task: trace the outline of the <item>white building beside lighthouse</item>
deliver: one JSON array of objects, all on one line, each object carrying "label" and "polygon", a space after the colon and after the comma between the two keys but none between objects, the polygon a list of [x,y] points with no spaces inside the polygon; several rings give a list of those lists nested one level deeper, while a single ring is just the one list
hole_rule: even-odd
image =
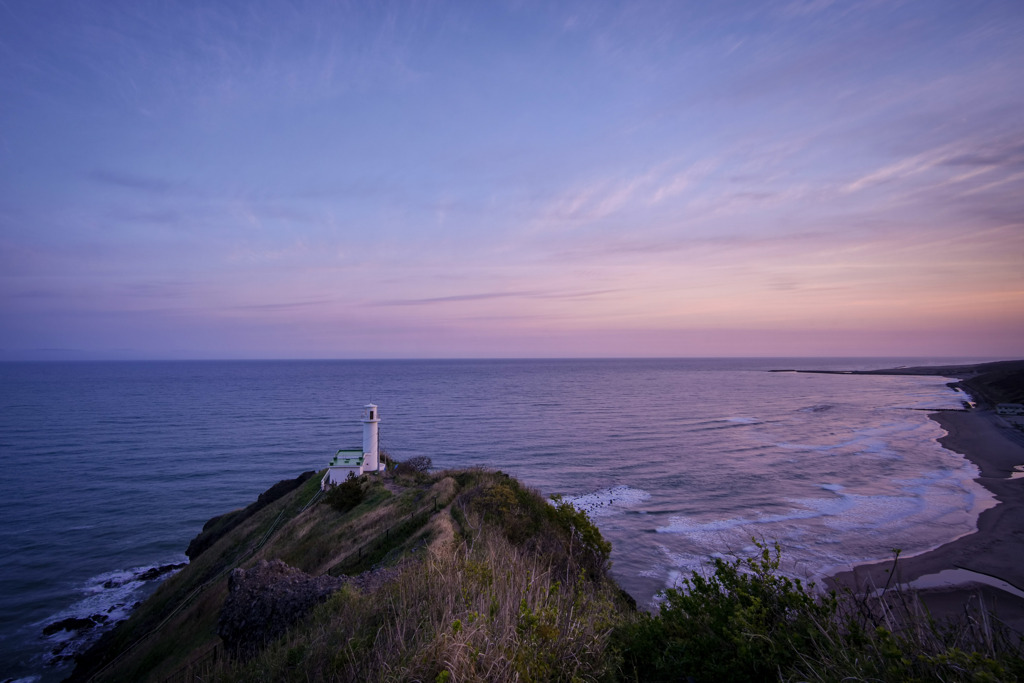
[{"label": "white building beside lighthouse", "polygon": [[367,404],[364,409],[361,421],[363,425],[363,438],[362,449],[339,449],[329,465],[326,473],[321,482],[322,489],[342,483],[351,473],[358,477],[366,472],[375,472],[385,469],[379,454],[379,441],[378,426],[380,422],[378,407],[374,404]]}]

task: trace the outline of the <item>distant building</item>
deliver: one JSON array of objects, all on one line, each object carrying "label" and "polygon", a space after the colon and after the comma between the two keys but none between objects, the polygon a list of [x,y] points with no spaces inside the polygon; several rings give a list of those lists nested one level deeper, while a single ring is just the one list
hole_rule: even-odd
[{"label": "distant building", "polygon": [[996,414],[1005,415],[1024,415],[1024,404],[1014,403],[1001,403],[996,405]]},{"label": "distant building", "polygon": [[363,440],[362,449],[339,449],[328,466],[328,470],[321,482],[322,489],[344,482],[350,473],[357,477],[366,472],[375,472],[384,469],[383,464],[379,456],[379,444],[378,425],[380,421],[378,407],[373,404],[367,404],[364,408],[362,419],[363,427]]}]

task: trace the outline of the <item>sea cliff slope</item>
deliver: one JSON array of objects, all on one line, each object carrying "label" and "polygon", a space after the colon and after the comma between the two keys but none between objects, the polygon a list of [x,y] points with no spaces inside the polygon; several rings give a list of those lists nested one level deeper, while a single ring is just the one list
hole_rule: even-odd
[{"label": "sea cliff slope", "polygon": [[81,658],[70,680],[170,681],[212,677],[228,680],[278,680],[305,670],[313,680],[435,679],[439,676],[487,679],[547,679],[558,670],[585,680],[601,676],[613,623],[634,605],[608,576],[609,545],[585,516],[566,505],[553,505],[503,473],[478,470],[429,473],[401,468],[383,475],[365,476],[325,496],[319,490],[319,477],[307,474],[276,486],[250,507],[211,520],[190,547],[191,564],[164,584],[124,622]]}]

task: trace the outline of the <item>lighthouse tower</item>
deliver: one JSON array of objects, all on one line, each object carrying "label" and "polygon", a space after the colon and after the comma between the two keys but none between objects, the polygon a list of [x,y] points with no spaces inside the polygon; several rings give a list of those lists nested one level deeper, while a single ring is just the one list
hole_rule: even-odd
[{"label": "lighthouse tower", "polygon": [[366,404],[362,418],[363,428],[363,471],[378,471],[382,469],[379,456],[379,448],[378,425],[380,421],[377,404]]},{"label": "lighthouse tower", "polygon": [[325,489],[343,483],[349,475],[360,476],[366,472],[376,472],[384,469],[379,457],[378,433],[379,415],[377,406],[373,404],[367,404],[364,409],[361,421],[363,425],[363,440],[362,449],[341,449],[337,451],[333,459],[328,466],[328,470],[321,481],[321,488]]}]

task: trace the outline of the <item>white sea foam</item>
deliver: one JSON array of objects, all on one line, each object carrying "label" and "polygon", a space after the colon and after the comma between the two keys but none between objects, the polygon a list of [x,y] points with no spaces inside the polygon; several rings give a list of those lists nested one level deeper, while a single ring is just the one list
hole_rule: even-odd
[{"label": "white sea foam", "polygon": [[[671,516],[668,524],[655,529],[657,533],[684,534],[699,542],[710,542],[723,537],[723,533],[737,531],[749,538],[754,529],[762,528],[757,534],[775,535],[787,531],[785,523],[803,520],[815,520],[830,530],[840,532],[875,532],[889,528],[902,528],[924,523],[955,512],[976,513],[991,504],[987,497],[977,495],[973,488],[968,489],[955,470],[928,473],[920,478],[894,482],[900,484],[904,495],[867,495],[848,492],[841,484],[823,484],[819,488],[835,494],[828,497],[799,498],[787,500],[793,506],[785,512],[766,513],[708,520],[681,516]],[[778,526],[768,534],[763,530],[763,525]]]},{"label": "white sea foam", "polygon": [[942,387],[937,391],[935,386],[930,382],[934,382],[934,377],[919,387],[905,392],[899,407],[916,410],[964,410],[964,403],[972,400],[969,395],[959,390]]},{"label": "white sea foam", "polygon": [[784,549],[784,572],[792,576],[816,580],[857,563],[885,559],[892,547],[904,545],[902,541],[886,542],[880,539],[906,539],[907,533],[924,545],[913,550],[915,554],[949,541],[949,529],[961,527],[961,535],[970,531],[966,523],[984,509],[994,504],[992,496],[965,477],[975,468],[966,467],[928,472],[919,477],[892,482],[900,486],[901,495],[869,495],[850,492],[843,485],[827,484],[818,486],[832,496],[789,499],[791,508],[783,512],[762,513],[715,519],[672,516],[668,524],[654,529],[661,534],[676,534],[684,537],[692,552],[682,553],[660,548],[668,562],[661,570],[668,586],[676,585],[680,577],[706,567],[708,557],[720,556],[723,547],[736,556],[750,556],[758,550],[750,544],[751,537],[778,540]]},{"label": "white sea foam", "polygon": [[696,539],[706,539],[710,537],[719,537],[721,532],[761,525],[820,516],[822,512],[815,510],[795,509],[788,513],[767,515],[763,514],[752,517],[740,517],[728,519],[720,519],[703,522],[692,520],[686,517],[672,517],[669,524],[655,529],[657,533],[685,534]]},{"label": "white sea foam", "polygon": [[[752,556],[758,552],[752,537],[781,543],[784,574],[814,580],[859,563],[887,559],[893,547],[902,547],[905,556],[927,551],[971,530],[979,512],[994,503],[993,496],[974,481],[978,470],[961,456],[942,449],[936,441],[942,428],[909,407],[956,408],[962,396],[928,379],[918,388],[900,396],[901,405],[872,406],[859,397],[855,406],[820,403],[793,410],[791,419],[782,414],[763,423],[769,431],[749,431],[750,439],[768,438],[758,454],[768,459],[768,469],[757,470],[770,477],[774,468],[796,476],[777,480],[780,497],[762,511],[742,503],[751,499],[741,487],[727,497],[709,498],[712,507],[688,506],[691,512],[673,515],[652,529],[667,541],[659,546],[660,560],[641,575],[661,577],[671,587],[694,571],[707,571],[708,558]],[[705,470],[690,469],[695,479],[714,486],[717,478],[733,473],[743,478],[746,468],[719,457],[717,465]],[[830,478],[810,489],[799,481],[825,466]]]},{"label": "white sea foam", "polygon": [[982,584],[994,587],[1020,598],[1024,599],[1024,592],[1007,582],[992,576],[964,569],[947,569],[934,574],[924,575],[909,583],[909,587],[921,589],[938,588],[946,588],[970,584]]},{"label": "white sea foam", "polygon": [[68,619],[93,619],[96,623],[94,627],[78,630],[59,630],[45,638],[50,645],[49,652],[43,659],[49,663],[82,652],[104,632],[129,616],[137,601],[144,597],[147,588],[173,574],[178,570],[167,571],[152,579],[145,579],[146,573],[167,565],[181,563],[187,559],[182,556],[173,561],[162,564],[145,565],[128,569],[110,571],[92,577],[79,587],[79,599],[64,609],[35,624],[40,631],[46,626]]},{"label": "white sea foam", "polygon": [[562,498],[578,510],[584,511],[592,517],[603,517],[619,513],[639,505],[650,498],[649,492],[624,485],[620,485],[586,494],[575,496],[567,496]]}]

